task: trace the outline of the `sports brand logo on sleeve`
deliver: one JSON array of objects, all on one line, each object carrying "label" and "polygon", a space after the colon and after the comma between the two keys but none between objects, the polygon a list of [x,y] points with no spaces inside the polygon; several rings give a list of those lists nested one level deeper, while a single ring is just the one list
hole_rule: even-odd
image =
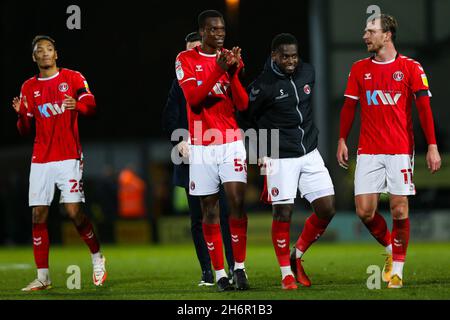
[{"label": "sports brand logo on sleeve", "polygon": [[255,101],[257,97],[260,92],[260,89],[255,89],[257,88],[252,87],[250,91],[249,97],[249,101]]}]

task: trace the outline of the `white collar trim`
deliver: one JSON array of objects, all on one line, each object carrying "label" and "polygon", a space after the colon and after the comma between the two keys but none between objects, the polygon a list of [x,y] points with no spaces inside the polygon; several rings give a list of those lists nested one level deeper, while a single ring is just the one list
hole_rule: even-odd
[{"label": "white collar trim", "polygon": [[200,55],[207,57],[216,57],[216,54],[207,54],[200,51],[198,51]]},{"label": "white collar trim", "polygon": [[56,78],[59,74],[60,73],[59,70],[56,74],[50,77],[46,78],[38,78],[39,81],[45,81],[50,80]]},{"label": "white collar trim", "polygon": [[374,58],[370,60],[372,61],[372,62],[376,64],[388,64],[393,62],[397,59],[396,58],[395,56],[392,60],[382,62],[378,61],[377,62]]}]

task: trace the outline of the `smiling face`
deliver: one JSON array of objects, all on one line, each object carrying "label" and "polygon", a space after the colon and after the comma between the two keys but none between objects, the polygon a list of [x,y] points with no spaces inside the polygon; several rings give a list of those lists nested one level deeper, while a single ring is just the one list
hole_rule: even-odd
[{"label": "smiling face", "polygon": [[272,52],[272,59],[278,66],[283,73],[289,75],[293,74],[299,62],[298,51],[297,45],[293,44],[286,44],[278,46],[278,49]]},{"label": "smiling face", "polygon": [[33,49],[33,61],[37,63],[38,67],[41,69],[48,69],[52,68],[56,66],[56,61],[58,57],[54,46],[52,42],[48,40],[43,39],[43,40],[38,41]]},{"label": "smiling face", "polygon": [[392,36],[390,32],[383,32],[381,25],[381,19],[374,19],[376,20],[369,21],[366,26],[365,31],[364,29],[363,39],[367,47],[368,53],[376,53],[383,49],[386,43],[391,40],[391,36]]},{"label": "smiling face", "polygon": [[204,28],[200,29],[199,31],[202,38],[203,49],[210,51],[215,51],[219,50],[223,47],[225,38],[225,27],[224,20],[219,17],[210,17],[206,19]]}]

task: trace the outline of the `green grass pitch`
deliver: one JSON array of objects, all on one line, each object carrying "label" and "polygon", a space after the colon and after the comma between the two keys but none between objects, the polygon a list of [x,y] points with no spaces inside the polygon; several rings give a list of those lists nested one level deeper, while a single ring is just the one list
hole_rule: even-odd
[{"label": "green grass pitch", "polygon": [[[241,300],[254,299],[268,300],[349,299],[450,299],[450,243],[410,243],[404,274],[404,288],[399,290],[387,289],[383,282],[380,290],[369,290],[365,284],[369,276],[366,272],[368,265],[383,265],[383,249],[376,243],[350,244],[334,244],[319,242],[312,246],[305,256],[304,266],[313,283],[311,288],[300,288],[294,291],[282,291],[280,285],[280,274],[272,246],[252,246],[248,248],[246,264],[251,290],[243,292],[234,291],[222,293],[216,292],[216,287],[197,287],[200,273],[192,244],[155,246],[104,246],[103,251],[107,259],[108,279],[103,287],[95,288],[91,281],[91,263],[87,248],[74,246],[66,247],[52,246],[50,253],[50,269],[54,288],[47,291],[28,293],[23,293],[19,290],[35,278],[35,271],[31,247],[0,248],[0,300],[13,299],[89,299],[178,300],[237,299]],[[69,265],[78,265],[81,269],[81,289],[68,290],[65,283],[70,275],[65,272]]]}]

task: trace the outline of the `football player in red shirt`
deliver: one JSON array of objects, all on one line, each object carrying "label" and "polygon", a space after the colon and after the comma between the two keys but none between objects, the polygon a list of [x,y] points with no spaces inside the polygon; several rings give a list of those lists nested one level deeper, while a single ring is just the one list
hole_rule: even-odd
[{"label": "football player in red shirt", "polygon": [[32,57],[39,69],[39,74],[25,81],[22,86],[20,96],[13,99],[13,107],[18,115],[17,128],[22,135],[31,133],[31,125],[34,118],[36,132],[30,173],[29,204],[32,209],[32,229],[34,256],[37,269],[37,278],[21,290],[26,291],[44,290],[51,288],[52,284],[50,277],[48,264],[49,246],[49,239],[47,227],[49,208],[54,196],[55,186],[61,191],[60,203],[63,203],[65,208],[81,237],[89,247],[92,256],[93,270],[93,281],[96,286],[102,285],[106,278],[105,259],[100,250],[100,246],[91,223],[80,207],[84,199],[82,176],[83,165],[81,147],[78,131],[78,114],[89,115],[95,112],[95,100],[83,75],[78,72],[57,67],[56,61],[58,57],[54,41],[50,36],[40,35],[34,38],[32,42]]},{"label": "football player in red shirt", "polygon": [[[426,161],[431,174],[440,170],[441,161],[436,142],[433,117],[430,104],[430,94],[427,77],[420,63],[397,52],[395,45],[397,23],[394,17],[382,13],[375,19],[367,22],[363,37],[368,49],[373,56],[354,63],[350,72],[345,93],[345,99],[340,118],[340,132],[337,151],[337,160],[341,167],[348,168],[348,150],[346,144],[346,139],[353,123],[357,102],[361,104],[361,126],[355,175],[355,202],[357,214],[377,241],[385,247],[387,255],[382,275],[383,281],[388,282],[388,288],[401,288],[403,284],[403,268],[409,239],[410,225],[408,214],[408,195],[414,195],[413,169],[414,144],[411,111],[411,103],[414,98],[418,111],[420,122],[428,144]],[[392,234],[388,230],[385,220],[377,211],[380,193],[388,192],[393,223]]]},{"label": "football player in red shirt", "polygon": [[246,152],[235,116],[236,109],[242,111],[248,108],[248,96],[239,79],[239,74],[243,67],[240,48],[235,47],[230,51],[223,48],[225,36],[225,24],[222,14],[214,10],[206,10],[198,16],[199,32],[202,38],[202,44],[190,50],[181,52],[176,58],[175,71],[186,100],[190,138],[189,152],[183,156],[189,156],[190,194],[200,197],[203,217],[203,232],[215,272],[218,291],[233,290],[224,268],[223,247],[219,218],[219,183],[223,184],[230,209],[229,221],[235,264],[233,278],[237,290],[247,290],[249,286],[244,263],[246,254],[247,218],[243,206],[247,179],[246,164]]}]

